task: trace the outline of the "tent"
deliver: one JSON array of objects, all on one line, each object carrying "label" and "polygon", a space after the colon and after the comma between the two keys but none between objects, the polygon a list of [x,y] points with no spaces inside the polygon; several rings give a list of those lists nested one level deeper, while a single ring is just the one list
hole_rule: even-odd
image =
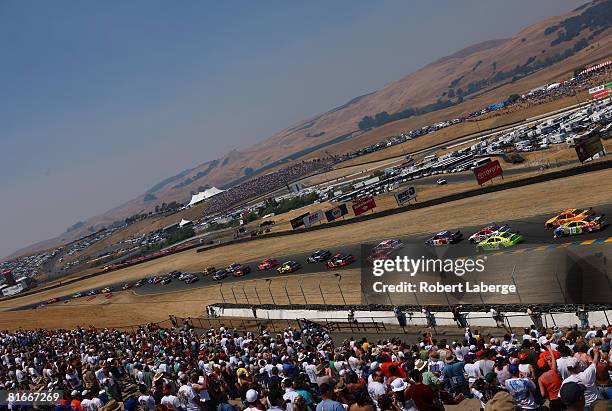
[{"label": "tent", "polygon": [[218,194],[224,191],[219,189],[215,187],[212,187],[202,192],[198,192],[198,193],[192,196],[191,200],[187,206],[188,207],[190,207],[205,200]]},{"label": "tent", "polygon": [[187,220],[183,219],[181,219],[181,221],[179,223],[179,227],[181,227],[181,228],[187,225],[192,224],[192,221]]}]

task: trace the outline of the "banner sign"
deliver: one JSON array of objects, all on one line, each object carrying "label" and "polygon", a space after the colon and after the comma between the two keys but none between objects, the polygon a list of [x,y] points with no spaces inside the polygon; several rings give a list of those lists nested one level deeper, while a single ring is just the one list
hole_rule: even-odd
[{"label": "banner sign", "polygon": [[314,223],[322,221],[324,217],[324,214],[322,210],[317,210],[316,212],[312,213],[307,216],[303,218],[303,220],[305,227],[309,227],[313,225]]},{"label": "banner sign", "polygon": [[603,98],[609,95],[610,94],[610,90],[609,89],[605,89],[591,95],[593,99],[598,99]]},{"label": "banner sign", "polygon": [[361,215],[367,211],[375,208],[376,204],[373,197],[369,196],[370,197],[363,197],[353,200],[352,208],[354,212],[355,216]]},{"label": "banner sign", "polygon": [[328,222],[330,222],[343,216],[347,214],[348,214],[347,204],[343,203],[338,206],[326,211],[325,214],[326,217]]},{"label": "banner sign", "polygon": [[502,168],[498,160],[495,160],[476,168],[473,170],[476,178],[479,185],[481,185],[495,177],[503,174]]},{"label": "banner sign", "polygon": [[304,225],[304,218],[311,214],[308,212],[299,216],[294,218],[295,219],[290,220],[291,225],[293,229],[296,229]]},{"label": "banner sign", "polygon": [[408,187],[402,191],[398,192],[395,193],[395,198],[397,202],[398,206],[400,206],[406,202],[412,199],[416,199],[416,188],[413,186],[409,186],[411,187]]},{"label": "banner sign", "polygon": [[579,160],[582,164],[586,160],[593,157],[595,154],[603,151],[603,146],[601,140],[599,136],[592,136],[583,140],[576,142],[575,149]]},{"label": "banner sign", "polygon": [[589,89],[589,94],[595,94],[605,89],[605,85],[600,85]]}]

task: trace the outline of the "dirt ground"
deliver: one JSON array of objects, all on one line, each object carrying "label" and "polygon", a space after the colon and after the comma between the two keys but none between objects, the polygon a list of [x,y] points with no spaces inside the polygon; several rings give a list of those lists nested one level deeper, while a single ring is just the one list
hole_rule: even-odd
[{"label": "dirt ground", "polygon": [[43,309],[35,310],[3,312],[0,316],[0,329],[53,328],[72,328],[78,326],[88,326],[121,328],[146,323],[167,320],[169,315],[175,315],[181,317],[197,317],[203,315],[206,305],[223,302],[233,302],[255,304],[321,303],[334,304],[356,304],[360,302],[359,270],[355,269],[342,272],[342,295],[340,294],[337,280],[331,272],[280,277],[269,283],[264,280],[245,280],[236,285],[202,287],[187,291],[163,293],[156,295],[138,296],[133,291],[114,293],[110,300],[100,294],[90,301],[85,297],[63,304],[50,305]]},{"label": "dirt ground", "polygon": [[[232,260],[248,261],[325,247],[335,248],[344,244],[369,241],[386,237],[434,232],[446,228],[480,224],[555,212],[574,205],[593,206],[612,202],[612,170],[601,171],[465,199],[428,208],[415,210],[353,225],[336,227],[277,239],[262,239],[246,244],[231,245],[200,253],[191,250],[65,286],[60,290],[52,290],[0,302],[1,311],[89,288],[99,288],[111,283],[134,280],[144,276],[175,270],[200,270],[209,265],[223,266]],[[154,296],[129,297],[129,293],[116,293],[110,301],[103,301],[103,297],[97,296],[93,306],[70,303],[62,306],[50,306],[42,310],[5,312],[0,315],[0,328],[10,327],[67,326],[92,322],[116,326],[133,322],[156,321],[170,314],[195,316],[202,312],[204,304],[218,301],[222,297],[217,286],[176,294],[171,293]],[[318,286],[308,285],[307,280],[325,278],[326,283],[321,283],[325,297],[338,287],[332,274],[322,273],[304,279],[304,288],[308,302],[317,302]],[[252,304],[257,301],[257,292],[264,303],[268,285],[264,280],[244,280],[243,284]],[[357,298],[357,287],[349,284],[358,282],[358,276],[347,271],[342,280],[347,301]],[[284,283],[276,278],[270,284],[273,290],[280,286],[276,303],[283,303]],[[576,204],[575,191],[579,190],[590,195]],[[294,285],[289,295],[297,295],[297,303],[301,303],[299,288]],[[232,301],[231,290],[224,291],[226,300]],[[287,281],[299,281],[302,276],[291,276]],[[342,300],[339,294],[333,292],[336,304]],[[238,296],[239,301],[247,299]]]}]

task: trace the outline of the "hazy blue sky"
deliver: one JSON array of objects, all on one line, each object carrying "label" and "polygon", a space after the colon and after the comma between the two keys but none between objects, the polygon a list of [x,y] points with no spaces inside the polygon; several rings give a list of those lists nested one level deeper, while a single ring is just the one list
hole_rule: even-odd
[{"label": "hazy blue sky", "polygon": [[286,1],[58,1],[0,0],[0,257],[31,243],[54,236],[74,223],[100,213],[138,195],[163,178],[232,150],[250,145],[299,120],[329,109],[365,92],[372,91],[436,59],[475,42],[509,36],[532,22],[573,9],[584,1],[566,0],[361,1],[345,0],[296,2]]}]

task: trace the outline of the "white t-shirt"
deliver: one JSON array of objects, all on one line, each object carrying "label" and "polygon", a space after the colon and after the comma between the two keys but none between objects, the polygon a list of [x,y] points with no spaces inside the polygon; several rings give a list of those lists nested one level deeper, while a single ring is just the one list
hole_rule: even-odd
[{"label": "white t-shirt", "polygon": [[486,359],[482,359],[475,362],[475,364],[479,367],[481,375],[484,376],[489,373],[493,371],[493,368],[495,364],[495,362],[491,360]]},{"label": "white t-shirt", "polygon": [[557,368],[558,372],[563,380],[564,380],[570,376],[570,372],[568,371],[567,364],[568,357],[561,357],[556,360],[557,364]]},{"label": "white t-shirt", "polygon": [[293,411],[293,402],[298,395],[299,395],[294,389],[290,388],[287,388],[283,397],[284,402],[285,400],[286,406],[286,411]]},{"label": "white t-shirt", "polygon": [[199,411],[200,409],[198,405],[194,402],[194,398],[196,398],[196,394],[191,385],[183,385],[178,389],[178,394],[179,402],[183,405],[186,410],[191,411]]},{"label": "white t-shirt", "polygon": [[177,397],[173,395],[167,395],[161,398],[161,404],[166,406],[169,410],[179,410],[181,409],[181,405]]},{"label": "white t-shirt", "polygon": [[316,384],[316,366],[313,364],[305,364],[304,367],[306,373],[311,383]]},{"label": "white t-shirt", "polygon": [[368,383],[368,392],[373,401],[377,404],[377,400],[379,396],[384,395],[386,394],[387,390],[385,385],[377,381],[373,381]]},{"label": "white t-shirt", "polygon": [[577,374],[571,374],[568,378],[564,379],[562,385],[568,382],[575,382],[585,387],[584,398],[585,396],[585,405],[589,406],[598,399],[598,389],[595,383],[596,379],[596,367],[594,363],[591,363],[585,370]]},{"label": "white t-shirt", "polygon": [[467,375],[468,375],[468,379],[469,383],[473,383],[477,378],[481,377],[480,369],[476,364],[466,363],[464,366],[464,370]]},{"label": "white t-shirt", "polygon": [[142,395],[138,397],[138,403],[143,407],[145,411],[154,411],[155,409],[156,404],[155,403],[155,399],[150,395]]}]

